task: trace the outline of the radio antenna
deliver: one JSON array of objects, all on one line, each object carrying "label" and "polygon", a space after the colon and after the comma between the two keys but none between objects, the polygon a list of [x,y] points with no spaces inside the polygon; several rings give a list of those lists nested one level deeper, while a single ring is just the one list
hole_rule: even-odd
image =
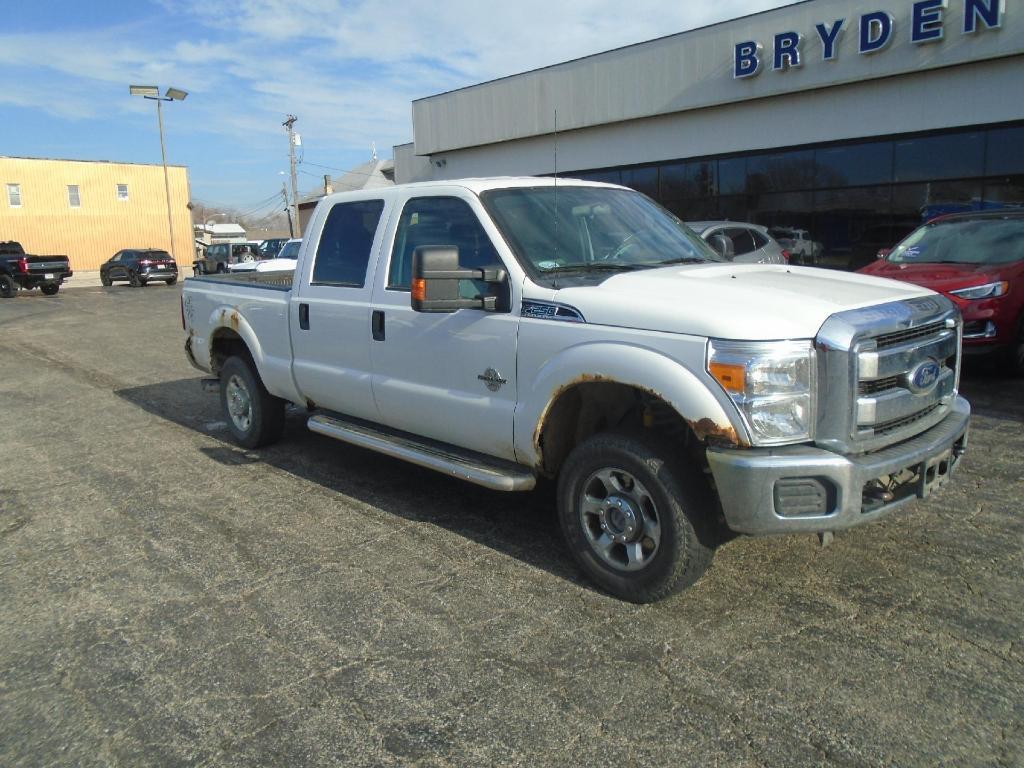
[{"label": "radio antenna", "polygon": [[554,174],[554,239],[553,260],[557,261],[558,237],[558,222],[559,218],[557,205],[558,203],[557,185],[558,173],[558,158],[557,154],[558,146],[558,137],[557,108],[554,108],[553,152]]}]

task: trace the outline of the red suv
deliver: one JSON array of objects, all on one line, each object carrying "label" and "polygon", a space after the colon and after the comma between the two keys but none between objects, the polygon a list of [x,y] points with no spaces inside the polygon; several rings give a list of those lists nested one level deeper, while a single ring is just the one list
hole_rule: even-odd
[{"label": "red suv", "polygon": [[943,293],[955,302],[964,316],[963,347],[965,354],[998,352],[1003,355],[1010,373],[1024,377],[1024,208],[997,211],[948,215],[937,218],[918,228],[889,252],[880,251],[878,260],[861,269],[861,273],[910,282]]}]

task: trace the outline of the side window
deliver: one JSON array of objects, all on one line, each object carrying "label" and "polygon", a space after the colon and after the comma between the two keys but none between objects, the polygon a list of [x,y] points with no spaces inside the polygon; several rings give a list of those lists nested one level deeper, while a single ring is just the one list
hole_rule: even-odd
[{"label": "side window", "polygon": [[110,260],[112,262],[118,262],[120,261],[122,256],[122,252],[117,252],[119,253],[114,254]]},{"label": "side window", "polygon": [[754,245],[754,249],[760,249],[768,244],[768,239],[764,236],[762,232],[755,230],[750,230],[750,233],[753,239]]},{"label": "side window", "polygon": [[217,261],[223,261],[225,257],[225,253],[227,246],[224,244],[213,244],[207,250],[207,258]]},{"label": "side window", "polygon": [[[430,245],[454,246],[458,248],[460,264],[468,268],[500,265],[500,260],[494,247],[475,214],[464,200],[451,197],[425,197],[408,200],[404,208],[398,225],[389,270],[388,289],[409,290],[411,285],[412,257],[416,247]],[[466,298],[474,297],[486,290],[486,285],[464,280],[460,292]]]},{"label": "side window", "polygon": [[384,206],[384,200],[365,200],[347,203],[337,203],[329,212],[318,244],[312,276],[312,284],[364,287],[372,245]]},{"label": "side window", "polygon": [[750,231],[745,229],[737,228],[726,229],[726,233],[732,241],[734,249],[734,255],[739,256],[752,252],[755,248],[754,241]]}]

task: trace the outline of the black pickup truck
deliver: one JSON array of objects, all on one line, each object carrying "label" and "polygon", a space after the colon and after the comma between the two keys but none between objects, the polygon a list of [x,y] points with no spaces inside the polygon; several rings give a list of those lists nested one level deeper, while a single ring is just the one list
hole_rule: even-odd
[{"label": "black pickup truck", "polygon": [[43,256],[26,254],[21,244],[16,241],[0,242],[0,298],[12,298],[19,288],[28,289],[39,287],[43,294],[51,296],[56,294],[64,280],[72,276],[68,257],[63,255],[49,255]]}]

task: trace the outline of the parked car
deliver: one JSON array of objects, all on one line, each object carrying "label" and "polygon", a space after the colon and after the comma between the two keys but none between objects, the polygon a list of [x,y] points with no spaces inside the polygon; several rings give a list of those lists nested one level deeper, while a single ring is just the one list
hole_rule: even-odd
[{"label": "parked car", "polygon": [[777,227],[768,228],[768,232],[790,255],[791,260],[797,263],[814,266],[818,264],[823,248],[821,243],[813,240],[808,231],[789,227]]},{"label": "parked car", "polygon": [[261,254],[264,259],[268,259],[275,258],[280,250],[289,240],[289,238],[272,238],[260,242],[260,248]]},{"label": "parked car", "polygon": [[126,249],[116,253],[100,267],[100,279],[103,286],[110,286],[116,281],[126,281],[133,287],[143,287],[153,281],[161,281],[173,286],[178,280],[178,269],[176,263],[168,252],[158,249]]},{"label": "parked car", "polygon": [[913,283],[943,293],[957,305],[963,317],[963,350],[965,354],[997,354],[1002,356],[1007,369],[1014,375],[1024,376],[1024,210],[1009,209],[1003,211],[956,214],[940,217],[918,228],[890,251],[884,249],[877,260],[859,272]]},{"label": "parked car", "polygon": [[[186,279],[182,297],[184,347],[191,364],[210,375],[203,388],[219,393],[229,432],[240,444],[253,449],[281,438],[287,401],[307,409],[310,430],[500,491],[529,491],[540,478],[557,479],[557,515],[569,550],[589,576],[610,593],[639,603],[660,599],[695,582],[711,562],[719,520],[742,533],[826,532],[871,522],[946,483],[966,448],[970,406],[958,395],[959,313],[951,300],[922,287],[843,273],[767,264],[728,263],[690,230],[644,195],[622,187],[567,179],[503,178],[420,183],[329,195],[318,202],[293,274],[247,274]],[[874,372],[862,361],[868,347]]]},{"label": "parked car", "polygon": [[193,263],[194,274],[227,273],[231,265],[246,262],[258,261],[261,257],[258,242],[239,242],[237,243],[215,243],[208,246],[203,257]]},{"label": "parked car", "polygon": [[20,242],[14,241],[0,242],[0,298],[13,298],[19,289],[32,289],[38,287],[43,294],[50,296],[57,294],[63,281],[73,275],[67,255],[47,255],[43,256],[26,254]]},{"label": "parked car", "polygon": [[789,254],[771,237],[766,228],[755,224],[731,221],[695,221],[685,223],[697,233],[717,252],[729,261],[741,263],[760,263],[783,264],[789,262]]},{"label": "parked car", "polygon": [[[278,250],[275,256],[266,257],[253,261],[242,261],[229,265],[228,270],[233,273],[244,272],[285,271],[295,268],[295,259],[301,239],[294,239],[286,242],[285,246]],[[286,248],[290,244],[294,244],[293,248]]]}]

